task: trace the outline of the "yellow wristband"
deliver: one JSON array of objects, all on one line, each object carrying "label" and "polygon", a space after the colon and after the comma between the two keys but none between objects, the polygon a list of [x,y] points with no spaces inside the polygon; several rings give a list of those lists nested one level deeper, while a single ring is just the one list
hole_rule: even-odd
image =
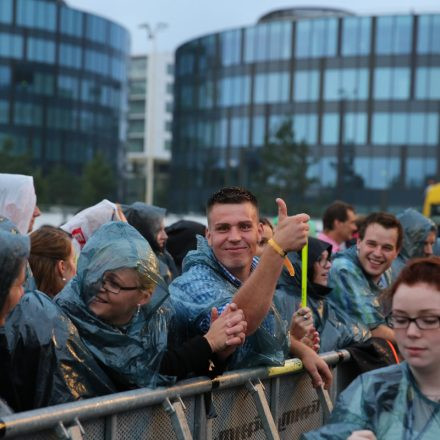
[{"label": "yellow wristband", "polygon": [[286,254],[283,249],[279,246],[279,244],[275,242],[275,240],[271,238],[272,239],[269,239],[267,243],[271,246],[273,250],[277,253],[283,258],[287,255]]}]

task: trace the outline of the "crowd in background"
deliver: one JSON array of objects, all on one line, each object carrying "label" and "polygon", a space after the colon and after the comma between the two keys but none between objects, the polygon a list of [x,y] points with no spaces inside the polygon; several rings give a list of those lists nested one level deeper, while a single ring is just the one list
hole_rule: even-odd
[{"label": "crowd in background", "polygon": [[[398,432],[401,438],[438,438],[440,429],[440,259],[437,255],[437,225],[412,208],[395,215],[384,212],[357,214],[354,206],[337,200],[323,210],[323,230],[314,238],[310,231],[310,217],[306,214],[289,215],[284,200],[273,201],[279,213],[274,222],[259,215],[257,198],[246,189],[234,187],[219,189],[207,202],[207,227],[196,222],[181,220],[165,229],[166,210],[140,202],[125,206],[105,200],[80,212],[61,227],[44,225],[33,232],[33,222],[40,213],[31,176],[0,174],[0,412],[22,411],[142,387],[167,386],[182,378],[204,375],[212,378],[226,370],[269,365],[282,365],[288,357],[300,357],[315,387],[329,388],[333,373],[318,354],[346,347],[350,353],[354,381],[340,396],[329,424],[314,432],[305,433],[304,438],[388,438]],[[301,305],[301,250],[308,243],[307,305]]]}]

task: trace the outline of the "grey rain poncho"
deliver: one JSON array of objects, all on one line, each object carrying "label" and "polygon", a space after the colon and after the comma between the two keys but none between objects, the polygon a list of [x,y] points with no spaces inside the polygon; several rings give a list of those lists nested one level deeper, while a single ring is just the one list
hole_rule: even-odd
[{"label": "grey rain poncho", "polygon": [[403,240],[402,247],[397,257],[392,264],[392,276],[393,280],[396,279],[402,269],[410,259],[424,256],[424,244],[428,234],[432,231],[436,231],[436,227],[433,221],[412,208],[409,208],[396,216],[403,228]]},{"label": "grey rain poncho", "polygon": [[9,293],[9,290],[13,282],[19,274],[21,264],[25,263],[30,251],[30,241],[29,237],[19,234],[13,223],[4,217],[0,217],[0,309],[2,308]]},{"label": "grey rain poncho", "polygon": [[[355,321],[331,300],[328,295],[332,289],[313,283],[312,278],[312,266],[319,258],[324,250],[328,251],[331,256],[331,245],[321,240],[310,237],[309,240],[307,305],[312,311],[315,328],[320,334],[320,353],[341,349],[350,345],[368,340],[371,336],[369,329],[361,323]],[[295,276],[291,277],[284,268],[278,283],[274,300],[284,319],[290,322],[293,314],[300,306],[301,300],[301,265],[297,254],[292,252],[288,254],[296,270]]]},{"label": "grey rain poncho", "polygon": [[136,202],[131,205],[122,205],[123,212],[128,222],[132,226],[147,240],[160,262],[160,274],[168,284],[178,275],[178,271],[174,261],[171,255],[166,249],[162,249],[159,245],[156,238],[166,214],[166,209],[152,205],[148,205],[142,202]]},{"label": "grey rain poncho", "polygon": [[440,436],[440,403],[429,400],[421,393],[407,363],[403,363],[366,373],[357,378],[338,398],[329,422],[318,430],[303,434],[302,440],[346,440],[353,431],[362,430],[369,430],[375,433],[377,440],[394,440],[411,439],[438,440]]},{"label": "grey rain poncho", "polygon": [[[167,300],[168,291],[159,273],[157,260],[152,250],[144,238],[129,224],[121,222],[110,222],[100,227],[87,242],[79,256],[77,274],[71,281],[57,296],[54,301],[71,320],[76,327],[85,345],[113,379],[123,388],[154,386],[168,382],[166,378],[159,376],[158,372],[163,354],[167,347],[168,325],[172,315],[172,309]],[[122,268],[132,268],[139,272],[144,278],[157,286],[149,304],[142,306],[129,323],[122,327],[116,327],[101,320],[89,310],[88,305],[98,292],[103,275],[108,271]]]},{"label": "grey rain poncho", "polygon": [[[32,273],[32,271],[26,257],[26,275],[25,282],[23,286],[25,292],[32,291],[36,289],[36,283]],[[1,230],[15,234],[20,234],[17,227],[8,219],[0,215],[0,230]],[[20,237],[28,237],[23,235]]]}]

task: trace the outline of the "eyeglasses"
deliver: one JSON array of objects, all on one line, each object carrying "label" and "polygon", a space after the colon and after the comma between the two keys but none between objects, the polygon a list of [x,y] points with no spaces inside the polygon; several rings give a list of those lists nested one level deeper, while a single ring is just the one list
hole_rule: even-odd
[{"label": "eyeglasses", "polygon": [[116,282],[108,278],[103,278],[101,284],[102,288],[114,294],[118,294],[122,291],[137,290],[141,288],[139,286],[129,287],[125,287],[121,286]]},{"label": "eyeglasses", "polygon": [[440,328],[440,316],[423,316],[415,318],[411,318],[406,316],[394,315],[390,314],[385,318],[387,323],[389,327],[396,329],[407,329],[412,321],[413,321],[420,330],[432,330]]},{"label": "eyeglasses", "polygon": [[326,257],[328,258],[323,258],[322,255],[317,261],[320,266],[324,268],[325,267],[329,264],[331,264],[332,260],[331,256]]}]

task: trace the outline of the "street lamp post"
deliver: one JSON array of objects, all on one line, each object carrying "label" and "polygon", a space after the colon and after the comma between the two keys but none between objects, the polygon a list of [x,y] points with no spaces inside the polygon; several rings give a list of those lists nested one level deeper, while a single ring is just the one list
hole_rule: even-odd
[{"label": "street lamp post", "polygon": [[150,51],[146,58],[146,68],[145,91],[146,95],[145,100],[144,131],[144,153],[146,153],[146,181],[145,198],[147,204],[153,204],[154,190],[154,164],[155,142],[156,138],[155,133],[155,108],[156,68],[156,37],[157,33],[167,28],[167,24],[159,22],[153,27],[148,23],[141,24],[140,27],[146,30],[148,40],[151,44]]}]

